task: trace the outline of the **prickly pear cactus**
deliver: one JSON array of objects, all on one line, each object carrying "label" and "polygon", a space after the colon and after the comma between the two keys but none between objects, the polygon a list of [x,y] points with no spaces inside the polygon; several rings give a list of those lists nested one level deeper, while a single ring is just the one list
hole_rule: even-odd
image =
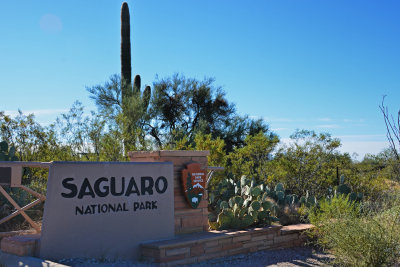
[{"label": "prickly pear cactus", "polygon": [[262,192],[260,187],[254,187],[250,188],[250,195],[254,197],[258,197],[261,193]]},{"label": "prickly pear cactus", "polygon": [[261,207],[261,203],[258,201],[253,201],[250,205],[249,209],[251,209],[253,211],[258,211]]},{"label": "prickly pear cactus", "polygon": [[221,230],[229,229],[231,225],[233,217],[234,217],[232,212],[227,210],[223,210],[218,216],[217,222],[218,224],[218,229]]},{"label": "prickly pear cactus", "polygon": [[[340,183],[336,190],[334,195],[339,194],[345,195],[348,196],[349,200],[352,201],[362,201],[363,199],[363,193],[359,193],[353,192],[351,188],[346,184],[343,182],[345,182],[345,178],[344,175],[341,175],[340,179]],[[331,197],[333,197],[332,195]]]},{"label": "prickly pear cactus", "polygon": [[275,191],[284,191],[284,187],[282,183],[278,183],[275,187]]},{"label": "prickly pear cactus", "polygon": [[302,204],[307,205],[311,205],[316,202],[314,197],[308,195],[299,198],[297,195],[285,193],[285,189],[282,183],[278,183],[273,190],[264,184],[257,184],[255,179],[250,179],[243,175],[237,183],[231,179],[225,179],[218,185],[214,191],[209,193],[209,199],[210,203],[209,210],[213,215],[209,216],[209,224],[211,229],[219,230],[226,229],[241,229],[258,225],[269,225],[273,222],[279,221],[279,216],[286,215],[282,219],[298,217],[297,209]]},{"label": "prickly pear cactus", "polygon": [[345,194],[346,195],[351,193],[351,189],[348,185],[344,184],[342,184],[338,186],[337,192],[341,194]]},{"label": "prickly pear cactus", "polygon": [[229,205],[227,201],[222,201],[220,204],[220,208],[221,210],[228,209],[229,209]]},{"label": "prickly pear cactus", "polygon": [[282,191],[277,191],[276,194],[277,198],[279,202],[284,203],[285,199],[285,193]]}]

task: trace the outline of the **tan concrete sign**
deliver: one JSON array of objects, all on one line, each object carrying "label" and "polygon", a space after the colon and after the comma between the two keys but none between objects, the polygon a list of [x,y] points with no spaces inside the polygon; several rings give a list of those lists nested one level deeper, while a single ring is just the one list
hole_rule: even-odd
[{"label": "tan concrete sign", "polygon": [[139,250],[139,244],[145,241],[174,237],[174,202],[173,167],[172,163],[143,163],[125,162],[121,163],[81,162],[53,162],[50,168],[40,245],[40,256],[47,259],[78,258],[127,259],[137,259]]}]

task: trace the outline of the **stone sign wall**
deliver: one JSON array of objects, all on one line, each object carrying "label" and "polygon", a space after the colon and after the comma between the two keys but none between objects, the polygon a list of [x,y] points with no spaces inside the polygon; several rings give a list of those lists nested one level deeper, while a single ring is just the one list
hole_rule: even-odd
[{"label": "stone sign wall", "polygon": [[80,258],[138,259],[140,242],[174,237],[174,192],[173,169],[172,163],[140,163],[126,162],[122,163],[78,162],[53,162],[50,169],[40,245],[40,257],[49,259]]}]

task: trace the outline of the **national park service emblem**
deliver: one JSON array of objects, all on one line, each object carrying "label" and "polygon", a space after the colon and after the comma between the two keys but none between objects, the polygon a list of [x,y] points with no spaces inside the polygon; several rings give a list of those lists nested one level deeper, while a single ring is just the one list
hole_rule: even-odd
[{"label": "national park service emblem", "polygon": [[199,163],[192,163],[187,165],[186,169],[182,170],[182,177],[181,177],[185,195],[189,203],[192,208],[197,208],[204,194],[206,185],[206,171],[201,169]]}]

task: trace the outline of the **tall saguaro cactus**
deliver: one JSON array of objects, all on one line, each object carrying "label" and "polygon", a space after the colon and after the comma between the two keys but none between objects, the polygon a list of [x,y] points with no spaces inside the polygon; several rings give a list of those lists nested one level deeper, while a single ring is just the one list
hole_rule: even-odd
[{"label": "tall saguaro cactus", "polygon": [[121,76],[122,80],[126,85],[130,85],[132,81],[131,68],[131,54],[130,31],[130,19],[128,3],[124,2],[121,9]]},{"label": "tall saguaro cactus", "polygon": [[[121,8],[121,70],[122,86],[122,103],[128,97],[134,94],[140,95],[141,83],[141,79],[140,75],[136,75],[132,86],[132,82],[131,57],[130,29],[130,17],[128,3],[124,2]],[[143,102],[144,110],[147,110],[151,94],[151,90],[150,86],[146,86],[141,97]]]},{"label": "tall saguaro cactus", "polygon": [[141,143],[145,144],[143,129],[143,125],[150,101],[151,95],[151,90],[150,86],[146,86],[142,94],[140,90],[141,86],[141,79],[140,75],[136,75],[132,84],[131,53],[130,32],[130,17],[128,4],[124,2],[121,8],[121,97],[122,109],[125,117],[123,125],[124,130],[124,141],[125,151],[136,149],[137,139]]}]

